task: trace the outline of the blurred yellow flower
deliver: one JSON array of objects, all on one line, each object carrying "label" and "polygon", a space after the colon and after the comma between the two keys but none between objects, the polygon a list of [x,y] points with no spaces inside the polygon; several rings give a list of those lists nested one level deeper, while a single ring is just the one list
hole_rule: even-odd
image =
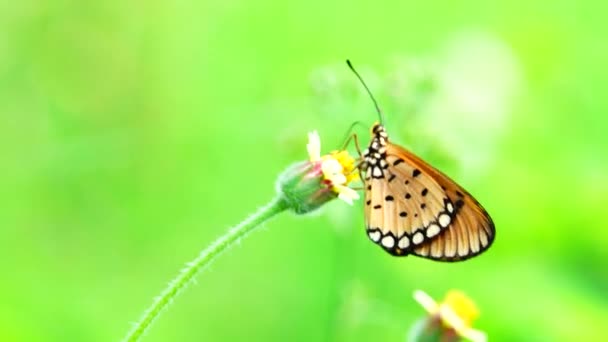
[{"label": "blurred yellow flower", "polygon": [[414,298],[431,316],[439,319],[445,328],[454,330],[458,336],[468,339],[475,342],[487,342],[487,336],[484,332],[472,328],[472,323],[479,315],[479,311],[472,300],[462,292],[457,290],[450,290],[447,294],[443,302],[438,303],[424,291],[416,290],[414,293]]}]

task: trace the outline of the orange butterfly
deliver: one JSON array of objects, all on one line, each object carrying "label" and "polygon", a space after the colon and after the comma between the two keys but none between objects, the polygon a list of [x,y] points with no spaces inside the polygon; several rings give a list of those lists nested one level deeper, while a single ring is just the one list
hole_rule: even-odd
[{"label": "orange butterfly", "polygon": [[[370,239],[392,255],[403,256],[410,254],[441,261],[459,261],[478,255],[489,248],[495,237],[494,223],[484,208],[465,190],[447,176],[404,148],[391,143],[383,125],[377,122],[371,129],[372,139],[368,147],[363,153],[360,168],[364,175],[365,207],[365,217],[367,234]],[[372,99],[381,118],[382,114],[374,98],[364,82],[348,60],[348,65],[361,81]]]}]

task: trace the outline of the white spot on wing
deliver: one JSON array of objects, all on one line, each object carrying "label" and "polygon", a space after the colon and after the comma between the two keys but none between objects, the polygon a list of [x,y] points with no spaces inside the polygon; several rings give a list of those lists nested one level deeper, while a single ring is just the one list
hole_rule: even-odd
[{"label": "white spot on wing", "polygon": [[410,241],[408,237],[404,235],[399,241],[398,243],[398,247],[402,249],[406,249],[409,247],[410,243]]},{"label": "white spot on wing", "polygon": [[437,235],[440,231],[440,227],[436,224],[432,223],[434,224],[429,225],[429,226],[426,231],[426,234],[428,238],[431,238]]},{"label": "white spot on wing", "polygon": [[383,174],[382,173],[380,168],[376,166],[376,167],[373,168],[373,176],[378,177],[379,177]]},{"label": "white spot on wing", "polygon": [[377,243],[380,240],[381,234],[379,231],[376,230],[368,232],[368,235],[371,240]]},{"label": "white spot on wing", "polygon": [[393,237],[389,235],[386,236],[381,239],[381,243],[384,247],[389,248],[393,248],[395,244],[395,241]]},{"label": "white spot on wing", "polygon": [[447,209],[449,213],[453,213],[454,209],[454,208],[451,202],[448,202],[446,208],[447,206]]},{"label": "white spot on wing", "polygon": [[417,245],[423,242],[424,238],[423,234],[419,231],[420,232],[415,233],[412,238],[412,242]]},{"label": "white spot on wing", "polygon": [[441,226],[445,228],[446,227],[450,224],[451,220],[451,218],[448,214],[444,213],[440,215],[438,221]]}]

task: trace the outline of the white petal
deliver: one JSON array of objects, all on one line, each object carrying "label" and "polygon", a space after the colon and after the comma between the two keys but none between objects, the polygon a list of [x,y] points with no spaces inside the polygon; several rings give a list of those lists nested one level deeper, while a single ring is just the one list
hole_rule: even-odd
[{"label": "white petal", "polygon": [[332,185],[343,185],[346,183],[347,179],[345,175],[341,173],[339,173],[335,174],[329,175],[329,177],[326,176],[326,178],[330,181]]},{"label": "white petal", "polygon": [[348,187],[344,187],[343,193],[344,193],[354,200],[358,200],[360,197],[358,193],[353,189]]},{"label": "white petal", "polygon": [[331,178],[331,176],[337,174],[341,174],[343,170],[342,166],[337,160],[332,158],[328,158],[328,159],[323,160],[321,167],[323,173],[326,177],[327,178]]},{"label": "white petal", "polygon": [[342,192],[338,195],[338,198],[350,205],[353,205],[353,200],[347,196]]},{"label": "white petal", "polygon": [[468,327],[460,317],[447,305],[441,305],[440,310],[440,314],[441,318],[445,324],[453,328],[460,336],[465,337],[469,339],[474,342],[483,342],[487,341],[487,337],[485,333],[481,331],[473,329]]},{"label": "white petal", "polygon": [[340,185],[333,187],[337,189],[339,194],[338,197],[340,199],[351,205],[353,204],[353,200],[355,200],[359,199],[359,194],[354,190],[348,187],[341,185]]},{"label": "white petal", "polygon": [[462,332],[461,331],[461,336],[466,338],[474,342],[487,342],[487,336],[485,332],[478,330],[470,328],[469,328]]},{"label": "white petal", "polygon": [[449,306],[444,304],[440,306],[440,315],[445,324],[453,328],[458,332],[462,330],[465,326],[463,321]]},{"label": "white petal", "polygon": [[428,294],[421,290],[415,290],[413,296],[416,301],[429,313],[433,313],[437,312],[438,308],[438,305],[433,298],[428,295]]},{"label": "white petal", "polygon": [[308,133],[308,137],[309,141],[307,145],[307,149],[309,156],[310,160],[314,162],[319,160],[321,159],[320,152],[320,138],[317,131],[315,129],[315,131]]}]

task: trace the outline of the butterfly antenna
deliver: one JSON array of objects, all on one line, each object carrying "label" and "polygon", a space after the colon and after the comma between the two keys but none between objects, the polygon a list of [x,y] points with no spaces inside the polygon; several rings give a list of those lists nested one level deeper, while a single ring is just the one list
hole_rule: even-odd
[{"label": "butterfly antenna", "polygon": [[355,74],[366,90],[368,94],[373,102],[378,114],[380,121],[381,124],[384,125],[384,116],[377,102],[372,93],[361,76],[360,75],[355,69],[350,61],[347,58],[346,62],[349,67],[354,74]]}]

